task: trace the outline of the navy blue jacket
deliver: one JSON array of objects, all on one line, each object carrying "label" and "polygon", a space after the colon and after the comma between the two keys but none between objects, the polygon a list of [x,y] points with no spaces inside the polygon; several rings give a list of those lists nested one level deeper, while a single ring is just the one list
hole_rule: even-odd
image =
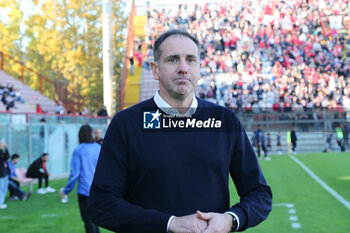
[{"label": "navy blue jacket", "polygon": [[[194,214],[197,210],[223,213],[227,211],[232,211],[238,215],[240,222],[240,231],[258,224],[266,218],[271,210],[272,200],[272,193],[264,178],[253,149],[243,128],[235,114],[228,109],[198,98],[198,107],[191,119],[211,119],[220,120],[222,124],[219,129],[187,129],[183,128],[171,129],[143,129],[144,112],[158,109],[153,99],[149,99],[130,108],[119,112],[113,119],[108,129],[103,142],[99,159],[89,197],[89,212],[91,217],[96,224],[119,233],[146,232],[159,233],[166,232],[167,223],[171,215],[179,216]],[[231,175],[241,199],[236,205],[230,207],[229,192],[229,174]],[[162,111],[162,120],[170,121]]]}]

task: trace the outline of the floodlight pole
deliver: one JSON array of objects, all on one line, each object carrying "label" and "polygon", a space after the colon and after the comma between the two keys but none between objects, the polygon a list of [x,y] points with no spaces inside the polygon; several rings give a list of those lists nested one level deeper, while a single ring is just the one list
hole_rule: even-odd
[{"label": "floodlight pole", "polygon": [[112,95],[113,77],[113,59],[112,36],[111,20],[112,4],[112,0],[102,0],[103,34],[103,102],[107,109],[109,115],[113,114],[115,110],[113,107]]}]

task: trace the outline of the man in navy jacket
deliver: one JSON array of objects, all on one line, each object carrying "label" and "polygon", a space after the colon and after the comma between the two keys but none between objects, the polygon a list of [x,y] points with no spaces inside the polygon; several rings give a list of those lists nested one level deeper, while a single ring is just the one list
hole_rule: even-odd
[{"label": "man in navy jacket", "polygon": [[[96,224],[119,233],[146,232],[154,233],[161,232],[219,232],[242,231],[258,224],[266,218],[271,210],[272,200],[271,189],[267,184],[257,161],[254,151],[244,130],[237,117],[231,110],[197,98],[193,95],[200,76],[199,41],[184,30],[171,30],[161,35],[156,41],[154,47],[154,61],[151,65],[154,78],[159,81],[159,90],[154,97],[116,114],[111,123],[105,136],[90,193],[89,206],[89,213]],[[241,201],[230,207],[229,185],[229,175],[231,175]]]}]

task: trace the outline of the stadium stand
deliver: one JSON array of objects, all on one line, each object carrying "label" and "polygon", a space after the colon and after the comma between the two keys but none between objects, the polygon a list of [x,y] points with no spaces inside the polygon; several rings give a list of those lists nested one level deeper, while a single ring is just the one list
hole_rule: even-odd
[{"label": "stadium stand", "polygon": [[[258,124],[267,126],[266,133],[270,131],[272,142],[272,154],[276,154],[276,131],[282,130],[283,153],[287,153],[286,131],[296,125],[299,137],[297,150],[301,152],[312,152],[321,151],[326,148],[326,133],[334,134],[334,126],[340,122],[349,128],[350,110],[350,22],[349,1],[338,0],[306,1],[242,1],[220,1],[213,3],[166,5],[142,5],[137,7],[144,8],[144,14],[147,15],[146,37],[135,37],[134,56],[142,67],[140,101],[150,98],[158,88],[158,82],[154,80],[149,64],[153,59],[152,45],[156,37],[164,31],[171,29],[184,29],[195,35],[200,40],[202,65],[201,72],[202,78],[199,82],[196,95],[232,109],[237,112],[250,137]],[[332,139],[333,150],[337,150],[335,135]]]},{"label": "stadium stand", "polygon": [[[204,65],[201,71],[203,78],[199,84],[198,93],[200,97],[205,98],[238,111],[258,111],[267,110],[279,112],[297,111],[304,112],[317,108],[325,108],[340,112],[349,111],[350,101],[350,62],[348,45],[350,30],[350,14],[348,10],[348,1],[293,1],[289,2],[281,1],[249,1],[244,0],[237,2],[232,2],[193,4],[173,6],[147,7],[147,34],[146,39],[138,43],[146,43],[146,47],[143,51],[143,61],[151,61],[152,45],[157,35],[163,31],[174,28],[184,28],[197,36],[202,44],[201,51],[201,57]],[[150,75],[149,68],[144,68],[142,73],[141,100],[151,96],[157,88]],[[308,119],[312,119],[312,114],[306,114]]]},{"label": "stadium stand", "polygon": [[159,86],[158,81],[154,80],[153,74],[152,73],[150,69],[142,69],[142,77],[141,86],[140,101],[142,101],[151,98],[155,94],[158,89]]},{"label": "stadium stand", "polygon": [[[13,86],[18,93],[19,91],[21,98],[26,102],[22,103],[18,101],[15,101],[15,106],[9,110],[13,113],[35,113],[37,104],[39,104],[44,111],[48,113],[55,113],[56,103],[45,96],[34,90],[28,86],[27,86],[20,81],[7,74],[6,72],[0,70],[0,85],[5,87],[8,86]],[[6,106],[2,103],[0,103],[0,111],[6,111]]]}]

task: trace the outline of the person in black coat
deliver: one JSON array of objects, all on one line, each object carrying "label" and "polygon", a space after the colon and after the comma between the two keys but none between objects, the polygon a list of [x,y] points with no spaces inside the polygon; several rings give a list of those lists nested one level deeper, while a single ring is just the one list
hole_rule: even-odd
[{"label": "person in black coat", "polygon": [[[48,178],[50,174],[49,173],[47,169],[47,162],[49,159],[49,154],[47,153],[43,153],[40,158],[39,158],[32,163],[29,167],[27,171],[26,176],[32,178],[38,178],[38,189],[37,193],[40,194],[44,194],[50,192],[55,192],[56,190],[50,187],[49,184]],[[42,188],[42,179],[45,179],[45,189]]]},{"label": "person in black coat", "polygon": [[6,195],[8,188],[8,177],[9,171],[7,161],[9,158],[9,153],[7,147],[7,146],[4,142],[0,141],[0,209],[3,209],[7,208],[7,205],[5,204],[4,203]]},{"label": "person in black coat", "polygon": [[291,136],[292,150],[294,154],[295,152],[295,151],[297,144],[296,128],[294,126],[291,132]]},{"label": "person in black coat", "polygon": [[107,107],[104,105],[102,109],[99,111],[97,115],[100,116],[108,116]]}]

